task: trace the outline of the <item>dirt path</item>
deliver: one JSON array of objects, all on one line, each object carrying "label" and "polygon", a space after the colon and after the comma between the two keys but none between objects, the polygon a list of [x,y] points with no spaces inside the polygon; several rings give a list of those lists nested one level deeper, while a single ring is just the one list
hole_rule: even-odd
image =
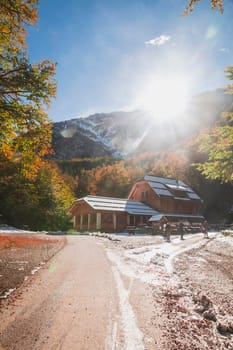
[{"label": "dirt path", "polygon": [[[216,282],[220,277],[220,272],[213,277],[215,254],[219,251],[226,251],[225,242],[204,241],[201,234],[188,235],[184,241],[180,241],[179,237],[172,237],[172,243],[165,243],[162,238],[157,236],[110,236],[109,239],[98,237],[68,237],[68,244],[28,282],[22,286],[19,290],[1,310],[0,335],[0,350],[114,350],[214,350],[233,349],[230,325],[226,334],[220,334],[216,323],[221,321],[218,310],[218,298],[227,311],[228,323],[232,314],[232,273],[227,270],[231,263],[233,256],[227,256],[218,265],[224,267],[224,275],[221,275],[221,285],[216,289]],[[217,322],[207,317],[200,309],[200,302],[205,301],[210,298],[217,318]],[[218,293],[216,300],[208,291],[215,288]],[[202,291],[201,299],[196,300],[194,293],[198,290]],[[204,263],[213,256],[213,265]],[[221,288],[224,279],[224,290]]]},{"label": "dirt path", "polygon": [[10,349],[21,350],[44,349],[48,350],[57,349],[89,349],[99,349],[103,350],[106,346],[106,342],[111,343],[112,315],[117,315],[118,309],[114,278],[102,245],[97,244],[99,240],[87,237],[74,237],[69,239],[66,247],[51,260],[49,265],[38,272],[28,286],[23,286],[21,295],[17,297],[13,304],[4,309],[1,315],[0,331],[1,335],[0,339],[1,349],[6,350]]},{"label": "dirt path", "polygon": [[[135,277],[128,278],[109,257],[106,239],[91,237],[69,237],[67,246],[61,251],[16,292],[1,310],[0,337],[0,350],[68,350],[139,350],[154,349],[145,345],[154,345],[156,336],[154,327],[151,328],[152,333],[146,329],[151,321],[150,304],[149,299],[145,298],[146,294],[151,297],[151,291]],[[143,313],[147,307],[147,314]]]}]

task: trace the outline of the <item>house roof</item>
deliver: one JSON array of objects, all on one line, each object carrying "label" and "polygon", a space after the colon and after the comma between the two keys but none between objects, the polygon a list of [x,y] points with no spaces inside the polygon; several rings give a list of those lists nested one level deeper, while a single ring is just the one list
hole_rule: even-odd
[{"label": "house roof", "polygon": [[163,217],[172,218],[188,219],[194,219],[203,220],[204,218],[204,216],[200,215],[185,214],[171,213],[161,213],[154,215],[148,220],[152,222],[157,222],[163,218]]},{"label": "house roof", "polygon": [[160,177],[149,175],[145,175],[144,177],[138,180],[139,181],[143,180],[147,182],[148,184],[156,194],[160,197],[168,197],[180,200],[201,200],[201,198],[193,191],[191,187],[190,187],[182,181],[174,179]]},{"label": "house roof", "polygon": [[[158,214],[159,213],[155,210],[146,205],[141,202],[138,201],[125,199],[108,197],[94,196],[89,195],[87,196],[82,198],[75,201],[74,205],[80,201],[84,201],[88,204],[95,210],[106,211],[110,211],[127,212],[128,214],[137,215],[146,215],[150,216]],[[71,210],[72,206],[70,209]]]}]

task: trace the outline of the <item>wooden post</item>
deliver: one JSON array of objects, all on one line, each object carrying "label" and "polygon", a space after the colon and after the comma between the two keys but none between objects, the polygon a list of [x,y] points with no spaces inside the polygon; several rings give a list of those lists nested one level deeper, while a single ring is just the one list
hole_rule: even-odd
[{"label": "wooden post", "polygon": [[99,230],[101,229],[101,213],[96,213],[96,229]]},{"label": "wooden post", "polygon": [[113,226],[115,232],[117,228],[117,217],[116,213],[113,213]]},{"label": "wooden post", "polygon": [[91,215],[89,212],[88,217],[88,222],[87,229],[89,230],[90,229]]},{"label": "wooden post", "polygon": [[76,228],[76,224],[77,220],[76,219],[76,215],[74,215],[73,218],[73,228]]},{"label": "wooden post", "polygon": [[83,226],[83,215],[81,215],[80,218],[80,230],[82,230]]}]

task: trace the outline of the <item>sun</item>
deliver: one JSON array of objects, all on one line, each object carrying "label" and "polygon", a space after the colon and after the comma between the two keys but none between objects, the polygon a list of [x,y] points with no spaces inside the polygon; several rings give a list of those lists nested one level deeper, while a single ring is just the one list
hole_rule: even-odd
[{"label": "sun", "polygon": [[188,100],[189,90],[188,85],[186,80],[180,76],[176,76],[172,77],[155,77],[151,79],[145,84],[140,96],[139,101],[140,107],[150,113],[154,119],[159,120],[163,120],[167,121],[175,118],[179,118],[187,105]]}]

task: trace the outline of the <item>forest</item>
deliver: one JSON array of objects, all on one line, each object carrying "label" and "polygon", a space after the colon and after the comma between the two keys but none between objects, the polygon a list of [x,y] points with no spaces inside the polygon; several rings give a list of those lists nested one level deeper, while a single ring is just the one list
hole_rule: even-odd
[{"label": "forest", "polygon": [[[229,223],[232,219],[232,215],[231,211],[233,194],[232,182],[224,183],[217,179],[208,179],[197,169],[196,164],[204,164],[205,158],[203,154],[196,151],[194,145],[190,143],[182,148],[186,151],[168,151],[160,153],[142,153],[134,157],[122,160],[118,160],[110,158],[96,159],[86,159],[84,164],[81,159],[58,161],[58,166],[64,175],[69,186],[73,191],[76,198],[80,198],[89,194],[122,198],[127,198],[131,188],[136,180],[142,177],[146,174],[182,180],[189,185],[200,195],[203,200],[203,214],[211,223]],[[97,162],[101,164],[96,166]]]}]

